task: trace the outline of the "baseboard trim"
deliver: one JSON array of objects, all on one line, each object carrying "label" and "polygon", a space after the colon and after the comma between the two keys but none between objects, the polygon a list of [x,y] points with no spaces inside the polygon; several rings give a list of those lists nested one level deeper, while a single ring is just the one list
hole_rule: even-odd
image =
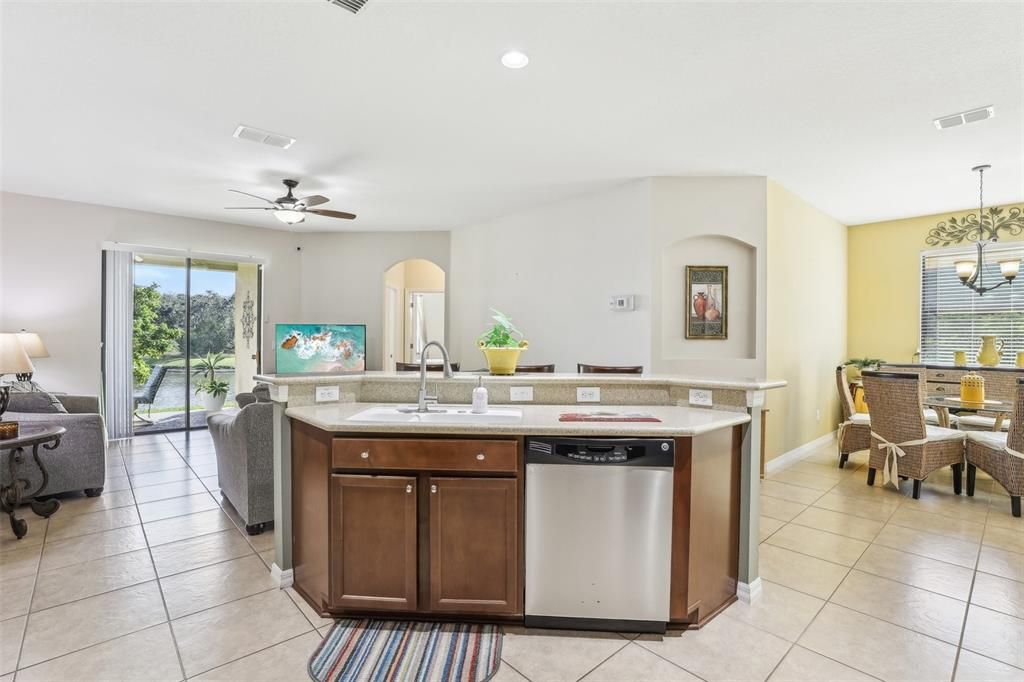
[{"label": "baseboard trim", "polygon": [[737,598],[744,603],[752,603],[758,601],[762,595],[762,582],[759,576],[750,583],[737,582]]},{"label": "baseboard trim", "polygon": [[292,585],[294,580],[294,576],[293,569],[282,570],[275,562],[271,567],[271,576],[281,590]]},{"label": "baseboard trim", "polygon": [[765,466],[766,474],[771,474],[776,472],[798,462],[808,456],[814,451],[836,439],[836,431],[831,431],[821,436],[800,446],[768,461]]}]

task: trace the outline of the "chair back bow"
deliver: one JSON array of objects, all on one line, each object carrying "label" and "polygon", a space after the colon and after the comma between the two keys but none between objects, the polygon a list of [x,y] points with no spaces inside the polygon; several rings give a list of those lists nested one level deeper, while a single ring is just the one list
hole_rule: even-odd
[{"label": "chair back bow", "polygon": [[892,443],[872,430],[871,436],[880,441],[878,448],[885,451],[886,455],[883,470],[883,484],[887,484],[891,482],[898,490],[900,481],[898,471],[898,460],[907,454],[903,448],[914,446],[923,445],[929,442],[927,438],[920,439],[898,443]]}]

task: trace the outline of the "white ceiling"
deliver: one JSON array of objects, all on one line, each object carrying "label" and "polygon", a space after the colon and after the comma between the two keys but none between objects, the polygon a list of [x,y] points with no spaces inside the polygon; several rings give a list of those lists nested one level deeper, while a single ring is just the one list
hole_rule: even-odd
[{"label": "white ceiling", "polygon": [[[992,163],[986,182],[987,204],[1024,201],[1024,2],[988,3],[401,2],[374,0],[357,16],[318,0],[283,2],[144,2],[2,3],[2,188],[9,191],[284,229],[267,213],[224,211],[223,206],[252,204],[227,193],[228,187],[278,197],[282,177],[300,177],[302,190],[332,197],[327,207],[360,214],[355,222],[310,218],[301,229],[447,229],[631,178],[664,175],[767,175],[847,224],[968,208],[978,201],[973,164]],[[283,151],[230,137],[240,122],[296,137],[295,147]],[[996,105],[996,119],[940,132],[931,123],[935,117],[989,104]],[[528,68],[511,72],[498,63],[501,52],[520,48],[532,58]]]}]

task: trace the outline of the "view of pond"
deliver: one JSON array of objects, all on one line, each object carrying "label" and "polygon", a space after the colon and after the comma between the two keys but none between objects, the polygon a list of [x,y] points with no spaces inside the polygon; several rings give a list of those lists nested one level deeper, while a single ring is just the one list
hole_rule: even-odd
[{"label": "view of pond", "polygon": [[[153,412],[161,411],[184,410],[184,400],[187,375],[184,368],[176,367],[170,367],[159,387],[152,408]],[[228,383],[229,388],[225,404],[233,403],[235,396],[235,370],[226,368],[217,370],[216,377]],[[195,395],[194,388],[190,397],[191,406],[202,409],[202,396]],[[199,379],[194,378],[192,382],[193,388]],[[142,414],[145,414],[146,407],[144,405]]]}]

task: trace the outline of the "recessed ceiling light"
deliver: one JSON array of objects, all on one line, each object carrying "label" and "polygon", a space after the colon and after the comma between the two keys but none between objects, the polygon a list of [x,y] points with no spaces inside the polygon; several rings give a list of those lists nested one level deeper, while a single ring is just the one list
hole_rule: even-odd
[{"label": "recessed ceiling light", "polygon": [[527,55],[518,51],[512,50],[503,54],[501,58],[501,63],[506,67],[512,69],[520,69],[525,67],[529,63],[529,59]]}]

